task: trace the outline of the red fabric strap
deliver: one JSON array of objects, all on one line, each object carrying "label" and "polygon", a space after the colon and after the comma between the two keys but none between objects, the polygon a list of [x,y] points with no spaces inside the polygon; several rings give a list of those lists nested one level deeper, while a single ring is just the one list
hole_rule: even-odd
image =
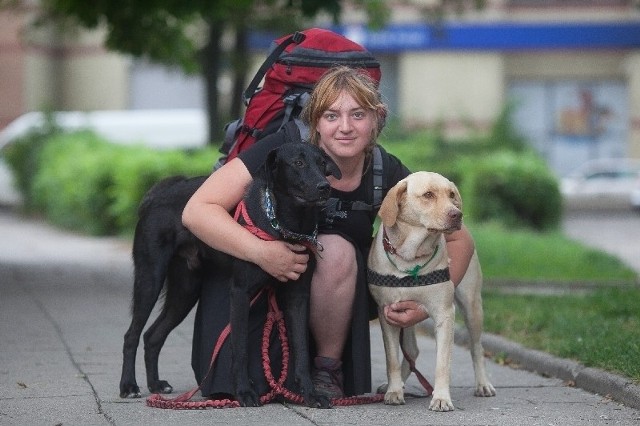
[{"label": "red fabric strap", "polygon": [[242,200],[237,206],[234,215],[234,219],[241,224],[253,234],[263,240],[270,241],[276,240],[277,238],[269,234],[263,230],[259,228],[254,224],[249,215],[244,200]]},{"label": "red fabric strap", "polygon": [[400,344],[403,355],[409,364],[411,371],[416,374],[419,381],[426,391],[428,396],[432,395],[433,391],[433,387],[429,382],[417,369],[415,365],[415,361],[408,355],[404,347],[403,342],[404,329],[401,329],[400,334]]}]

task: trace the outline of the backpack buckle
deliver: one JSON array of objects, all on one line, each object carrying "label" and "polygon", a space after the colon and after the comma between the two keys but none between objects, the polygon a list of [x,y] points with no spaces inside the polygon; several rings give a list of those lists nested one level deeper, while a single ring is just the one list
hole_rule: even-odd
[{"label": "backpack buckle", "polygon": [[295,32],[293,36],[292,37],[293,42],[297,44],[299,44],[303,41],[305,40],[306,36],[304,33],[300,32]]},{"label": "backpack buckle", "polygon": [[296,104],[298,99],[300,96],[300,94],[290,94],[283,98],[283,103],[286,105],[294,105]]}]

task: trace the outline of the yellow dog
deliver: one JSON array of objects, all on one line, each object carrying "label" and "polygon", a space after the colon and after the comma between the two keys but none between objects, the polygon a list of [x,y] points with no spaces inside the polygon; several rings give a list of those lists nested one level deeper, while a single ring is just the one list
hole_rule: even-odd
[{"label": "yellow dog", "polygon": [[[438,173],[416,172],[402,180],[388,192],[378,212],[382,222],[368,257],[368,281],[370,291],[379,306],[380,320],[385,348],[388,383],[385,396],[385,403],[395,405],[404,404],[404,384],[410,373],[409,365],[404,358],[401,366],[398,357],[400,328],[386,322],[381,307],[401,300],[413,300],[420,303],[435,323],[436,357],[435,386],[429,409],[436,411],[454,411],[449,389],[455,313],[454,300],[462,311],[469,332],[476,385],[475,396],[494,396],[496,393],[486,374],[483,349],[480,340],[483,324],[483,313],[481,297],[482,275],[477,253],[474,253],[464,278],[456,289],[450,280],[448,269],[449,260],[444,235],[460,229],[462,225],[461,197],[455,185]],[[414,327],[404,329],[403,346],[409,356],[415,361],[419,352],[417,345]]]}]

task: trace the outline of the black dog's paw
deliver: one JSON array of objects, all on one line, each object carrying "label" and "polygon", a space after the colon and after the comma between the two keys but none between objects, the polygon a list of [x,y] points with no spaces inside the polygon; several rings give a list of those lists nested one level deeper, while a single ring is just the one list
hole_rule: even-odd
[{"label": "black dog's paw", "polygon": [[315,408],[324,408],[322,409],[332,408],[331,399],[327,396],[321,393],[316,391],[315,387],[310,379],[306,380],[307,384],[306,386],[299,386],[299,392],[303,398],[304,402],[308,407]]},{"label": "black dog's paw", "polygon": [[164,394],[169,394],[173,392],[173,388],[167,381],[161,380],[157,381],[148,385],[149,390],[151,393]]},{"label": "black dog's paw", "polygon": [[130,384],[128,385],[122,385],[120,388],[120,397],[123,398],[141,398],[141,395],[139,387],[135,384]]},{"label": "black dog's paw", "polygon": [[236,393],[235,397],[239,404],[243,407],[258,407],[262,405],[259,397],[253,390],[249,389],[248,390],[242,391]]},{"label": "black dog's paw", "polygon": [[329,398],[323,395],[319,394],[312,394],[307,395],[304,399],[305,404],[309,407],[314,408],[328,409],[333,407]]}]

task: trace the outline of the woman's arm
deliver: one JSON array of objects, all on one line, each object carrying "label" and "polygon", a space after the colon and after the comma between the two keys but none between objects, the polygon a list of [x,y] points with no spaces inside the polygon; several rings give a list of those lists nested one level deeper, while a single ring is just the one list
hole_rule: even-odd
[{"label": "woman's arm", "polygon": [[472,237],[467,228],[463,225],[461,229],[450,234],[446,234],[445,237],[447,249],[450,261],[449,267],[450,273],[450,277],[456,287],[460,284],[466,272],[475,250],[475,244]]},{"label": "woman's arm", "polygon": [[304,253],[305,247],[280,241],[264,241],[253,235],[234,220],[229,212],[239,203],[252,179],[251,175],[241,160],[236,158],[212,174],[194,194],[186,205],[182,215],[182,222],[194,235],[208,245],[233,256],[256,264],[268,273],[281,281],[299,278],[300,274],[306,270],[308,255]]}]

